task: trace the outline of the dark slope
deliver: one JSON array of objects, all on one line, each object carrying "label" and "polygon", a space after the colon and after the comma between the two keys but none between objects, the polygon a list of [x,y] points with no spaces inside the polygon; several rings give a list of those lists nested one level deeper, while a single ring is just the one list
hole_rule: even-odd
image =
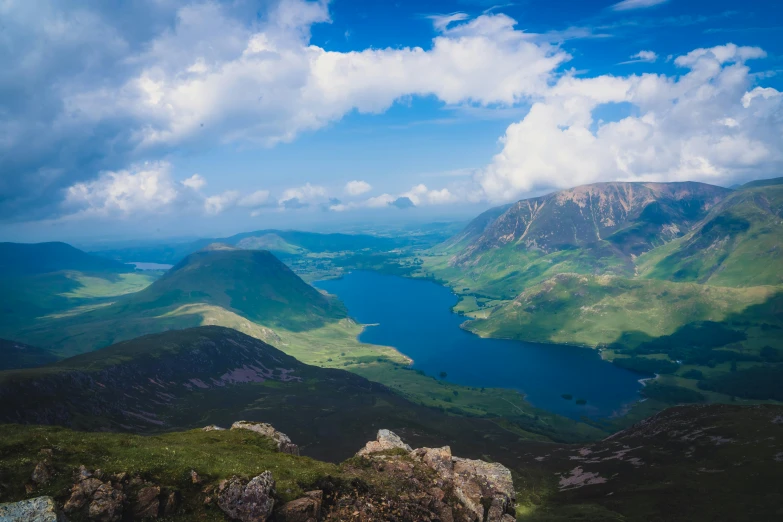
[{"label": "dark slope", "polygon": [[385,251],[393,249],[400,245],[396,239],[357,234],[343,234],[339,233],[325,234],[298,231],[260,230],[235,235],[225,238],[207,238],[185,243],[104,250],[97,253],[103,256],[123,261],[139,261],[176,264],[188,255],[198,251],[209,245],[216,242],[251,250],[260,249],[270,250],[281,256],[310,252],[314,253],[352,251],[359,251],[365,249],[381,250]]},{"label": "dark slope", "polygon": [[547,253],[583,247],[607,240],[625,255],[637,255],[682,235],[695,223],[704,217],[709,209],[730,193],[729,189],[694,182],[674,183],[635,183],[613,182],[587,185],[517,202],[490,224],[479,237],[458,254],[455,260],[457,264],[469,264],[477,262],[485,252],[508,245],[515,245],[519,248]]},{"label": "dark slope", "polygon": [[58,359],[55,356],[46,350],[14,341],[4,339],[0,339],[0,371],[35,367],[53,363]]},{"label": "dark slope", "polygon": [[270,422],[304,448],[302,453],[333,461],[349,457],[381,428],[393,429],[416,445],[450,445],[466,456],[504,452],[518,440],[518,436],[488,419],[472,419],[448,415],[410,402],[381,385],[345,371],[309,366],[260,341],[230,329],[219,327],[201,327],[142,337],[38,369],[0,372],[0,423],[55,424],[82,430],[108,430],[147,433],[199,427],[210,424],[226,426],[239,419]]},{"label": "dark slope", "polygon": [[583,446],[525,443],[528,450],[521,460],[505,464],[519,472],[532,500],[545,499],[527,520],[537,521],[593,520],[598,521],[742,521],[779,520],[783,507],[783,493],[779,486],[783,462],[783,406],[749,406],[707,405],[703,406],[681,406],[668,409],[604,440]]},{"label": "dark slope", "polygon": [[0,277],[37,274],[67,270],[102,273],[106,272],[117,273],[133,271],[133,267],[118,261],[87,253],[65,243],[55,242],[30,244],[5,242],[0,244]]},{"label": "dark slope", "polygon": [[347,317],[344,308],[337,302],[327,297],[301,279],[269,251],[240,250],[229,247],[211,247],[188,256],[147,288],[128,297],[121,305],[127,310],[140,310],[193,303],[206,303],[232,310],[249,319],[270,326],[280,326],[294,330],[321,325],[326,320]]},{"label": "dark slope", "polygon": [[734,286],[776,285],[783,283],[783,273],[780,269],[783,264],[783,183],[777,180],[763,180],[748,184],[731,194],[720,203],[688,234],[672,244],[673,250],[657,263],[650,273],[653,278]]}]

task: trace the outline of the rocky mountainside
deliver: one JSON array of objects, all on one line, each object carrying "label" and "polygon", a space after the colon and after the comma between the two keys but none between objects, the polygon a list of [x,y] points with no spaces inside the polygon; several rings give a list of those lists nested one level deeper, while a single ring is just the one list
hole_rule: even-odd
[{"label": "rocky mountainside", "polygon": [[5,242],[0,244],[0,277],[37,274],[67,270],[74,270],[83,272],[112,273],[119,273],[133,271],[133,266],[121,262],[87,253],[63,242],[54,242],[30,244]]},{"label": "rocky mountainside", "polygon": [[674,183],[644,183],[610,182],[582,186],[515,203],[487,226],[485,224],[495,211],[483,214],[467,227],[467,231],[484,228],[483,232],[455,257],[454,262],[459,265],[476,263],[486,251],[509,245],[545,253],[585,246],[604,240],[612,242],[618,250],[628,255],[638,255],[684,234],[716,204],[730,193],[729,189],[694,182]]}]

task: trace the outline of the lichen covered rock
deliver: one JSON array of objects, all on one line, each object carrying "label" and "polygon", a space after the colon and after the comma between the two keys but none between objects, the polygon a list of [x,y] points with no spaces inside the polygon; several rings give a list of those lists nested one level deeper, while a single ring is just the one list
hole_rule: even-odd
[{"label": "lichen covered rock", "polygon": [[274,506],[275,484],[271,472],[266,471],[247,482],[235,476],[220,485],[218,497],[218,507],[231,518],[244,522],[256,522],[268,520],[272,514]]},{"label": "lichen covered rock", "polygon": [[0,521],[7,522],[65,522],[65,519],[58,512],[54,499],[48,496],[44,496],[13,503],[8,503],[0,504]]},{"label": "lichen covered rock", "polygon": [[316,522],[321,520],[321,514],[323,498],[323,492],[319,490],[309,492],[303,497],[287,503],[282,506],[275,514],[275,522]]}]

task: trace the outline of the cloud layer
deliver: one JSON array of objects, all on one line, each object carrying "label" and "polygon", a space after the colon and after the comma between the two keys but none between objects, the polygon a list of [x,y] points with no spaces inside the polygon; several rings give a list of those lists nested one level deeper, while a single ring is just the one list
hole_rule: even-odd
[{"label": "cloud layer", "polygon": [[[698,180],[724,184],[779,173],[783,159],[783,99],[779,91],[758,84],[747,63],[765,56],[763,49],[732,45],[696,49],[674,59],[677,73],[586,77],[563,69],[571,57],[565,50],[517,27],[515,20],[494,10],[472,19],[463,13],[430,16],[436,34],[428,48],[408,47],[336,52],[310,44],[312,25],[331,22],[327,1],[285,0],[263,3],[202,1],[185,4],[158,0],[118,3],[81,0],[7,0],[0,5],[6,39],[0,39],[0,113],[0,221],[26,220],[67,215],[127,215],[180,209],[214,215],[236,208],[252,213],[306,209],[341,211],[355,209],[440,205],[479,200],[506,201],[538,191],[606,180]],[[523,119],[509,126],[500,140],[502,150],[474,175],[439,188],[420,184],[377,195],[368,181],[354,179],[343,186],[302,185],[271,193],[263,185],[249,192],[234,186],[213,194],[206,176],[198,174],[176,181],[170,158],[173,151],[198,150],[225,143],[267,147],[294,140],[304,132],[320,129],[352,112],[377,114],[412,96],[431,97],[443,104],[469,110],[529,109]],[[617,12],[660,5],[664,0],[625,0],[610,7]],[[597,115],[604,107],[629,106],[628,116],[604,122]],[[630,58],[632,63],[653,63],[658,57],[654,50],[642,50]]]}]

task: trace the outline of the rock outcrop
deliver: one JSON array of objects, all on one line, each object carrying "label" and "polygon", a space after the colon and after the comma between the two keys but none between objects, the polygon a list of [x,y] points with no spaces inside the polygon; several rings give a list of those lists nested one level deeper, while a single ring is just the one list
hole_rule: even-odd
[{"label": "rock outcrop", "polygon": [[275,512],[275,522],[317,522],[321,520],[322,514],[323,491],[318,490],[307,492],[304,497],[285,503],[279,510]]},{"label": "rock outcrop", "polygon": [[294,444],[289,437],[285,434],[276,430],[272,425],[265,423],[258,422],[238,421],[232,425],[231,430],[247,430],[255,432],[272,439],[277,443],[277,447],[280,452],[298,456],[300,455],[299,449],[298,445]]},{"label": "rock outcrop", "polygon": [[378,431],[377,438],[375,441],[369,441],[357,454],[357,456],[365,456],[374,453],[397,449],[401,449],[408,452],[412,451],[412,448],[401,440],[399,436],[389,430],[383,429]]},{"label": "rock outcrop", "polygon": [[[386,472],[397,469],[405,470],[407,464],[401,460],[394,463],[394,456],[383,452],[394,449],[403,449],[408,452],[407,456],[415,463],[421,463],[434,472],[436,488],[430,488],[426,493],[436,499],[430,503],[438,512],[439,517],[443,520],[464,520],[486,522],[514,522],[515,493],[511,472],[501,464],[461,458],[452,456],[450,447],[434,448],[421,448],[413,450],[395,434],[387,430],[380,430],[376,441],[372,441],[356,454],[360,457],[376,460],[382,458],[384,463],[380,470]],[[452,494],[461,506],[468,513],[458,512],[455,516],[453,507],[443,504],[443,499]]]},{"label": "rock outcrop", "polygon": [[256,522],[268,520],[273,511],[275,500],[275,482],[270,471],[266,471],[247,482],[235,476],[228,480],[221,483],[219,487],[218,506],[228,516],[241,522]]},{"label": "rock outcrop", "polygon": [[65,522],[65,518],[58,512],[56,504],[53,498],[46,496],[11,503],[0,504],[0,521],[7,522]]}]

